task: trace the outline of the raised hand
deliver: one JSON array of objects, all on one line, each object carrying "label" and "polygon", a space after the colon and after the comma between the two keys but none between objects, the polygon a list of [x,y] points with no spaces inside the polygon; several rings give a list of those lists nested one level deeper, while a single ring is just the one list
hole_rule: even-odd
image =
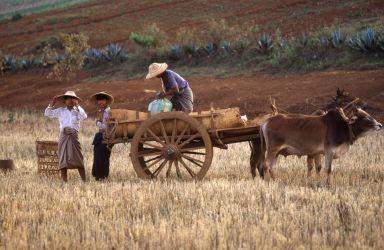
[{"label": "raised hand", "polygon": [[55,106],[55,105],[57,102],[59,98],[57,94],[56,96],[54,96],[51,102],[51,106]]},{"label": "raised hand", "polygon": [[72,99],[72,104],[73,102],[74,107],[78,107],[79,105],[78,99]]}]

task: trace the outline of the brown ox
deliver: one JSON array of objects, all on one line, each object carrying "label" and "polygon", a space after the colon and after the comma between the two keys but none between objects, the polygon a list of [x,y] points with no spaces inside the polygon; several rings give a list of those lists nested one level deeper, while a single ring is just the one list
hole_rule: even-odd
[{"label": "brown ox", "polygon": [[[347,92],[338,88],[336,91],[336,95],[331,100],[323,109],[319,109],[315,111],[310,114],[312,116],[318,116],[326,114],[326,110],[329,110],[346,106],[348,106],[352,103],[360,107],[365,107],[366,103],[358,98],[351,95]],[[255,177],[256,175],[256,168],[260,174],[262,160],[261,155],[261,148],[260,139],[257,139],[250,142],[251,150],[250,163],[252,176]],[[319,173],[322,167],[322,154],[317,154],[313,155],[307,155],[307,162],[308,176],[310,176],[312,172],[313,167],[316,166],[316,172]],[[284,156],[288,156],[289,154],[283,150],[279,154]]]},{"label": "brown ox", "polygon": [[381,130],[383,125],[379,123],[366,112],[358,108],[354,108],[352,116],[349,120],[341,109],[330,110],[324,115],[318,116],[296,115],[277,115],[268,119],[260,128],[260,146],[261,150],[260,159],[261,164],[259,170],[263,178],[268,171],[273,179],[274,177],[274,168],[278,155],[295,155],[300,156],[325,154],[325,165],[328,175],[328,183],[332,169],[332,160],[338,158],[348,151],[350,145],[354,143],[357,139],[362,137],[369,132]]}]

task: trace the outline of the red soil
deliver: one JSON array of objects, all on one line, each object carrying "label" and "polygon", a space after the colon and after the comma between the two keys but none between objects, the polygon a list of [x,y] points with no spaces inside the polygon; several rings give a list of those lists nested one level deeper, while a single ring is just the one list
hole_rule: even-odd
[{"label": "red soil", "polygon": [[[323,106],[330,101],[337,88],[344,89],[354,96],[358,96],[368,103],[368,110],[384,123],[384,70],[371,70],[369,71],[340,71],[318,72],[300,75],[276,76],[261,74],[221,79],[208,77],[188,78],[196,98],[195,106],[196,110],[208,110],[212,101],[215,107],[225,108],[239,106],[243,113],[253,116],[265,112],[269,112],[269,97],[275,98],[278,107],[295,112],[309,113],[316,108],[306,103],[306,100],[318,106]],[[31,72],[20,74],[8,74],[0,79],[0,106],[17,108],[24,107],[43,110],[49,102],[53,95],[62,93],[66,90],[73,90],[84,99],[83,106],[92,114],[95,109],[89,101],[89,96],[98,91],[106,91],[115,96],[116,102],[114,107],[125,108],[136,110],[146,110],[147,105],[154,97],[154,92],[160,89],[160,82],[156,80],[107,81],[99,83],[66,83],[46,79],[46,72]]]}]

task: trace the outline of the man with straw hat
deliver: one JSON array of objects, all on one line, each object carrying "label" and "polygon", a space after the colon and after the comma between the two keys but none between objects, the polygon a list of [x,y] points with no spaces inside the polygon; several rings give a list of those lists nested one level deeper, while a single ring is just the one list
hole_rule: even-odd
[{"label": "man with straw hat", "polygon": [[108,178],[109,174],[110,157],[111,151],[103,141],[103,136],[107,127],[106,122],[109,117],[110,105],[113,104],[114,100],[113,96],[105,92],[99,92],[91,96],[91,100],[97,105],[98,109],[96,124],[99,130],[95,135],[93,142],[94,148],[94,158],[92,170],[92,174],[98,182],[99,181]]},{"label": "man with straw hat", "polygon": [[[59,151],[59,168],[60,168],[63,181],[67,182],[67,169],[78,169],[80,176],[84,182],[86,179],[82,152],[81,151],[81,146],[78,137],[78,132],[80,128],[80,121],[86,119],[87,115],[82,107],[78,106],[81,99],[72,91],[68,91],[61,95],[55,96],[45,111],[45,116],[52,118],[56,118],[59,120],[60,128],[60,133],[58,149]],[[59,100],[66,106],[54,109],[55,105]]]},{"label": "man with straw hat", "polygon": [[170,101],[172,102],[174,110],[178,111],[189,112],[193,112],[193,93],[187,81],[174,71],[167,69],[168,65],[165,63],[152,63],[149,67],[148,73],[145,79],[150,79],[156,77],[161,79],[162,83],[163,90],[161,93],[157,94],[157,98],[161,98],[170,97]]}]

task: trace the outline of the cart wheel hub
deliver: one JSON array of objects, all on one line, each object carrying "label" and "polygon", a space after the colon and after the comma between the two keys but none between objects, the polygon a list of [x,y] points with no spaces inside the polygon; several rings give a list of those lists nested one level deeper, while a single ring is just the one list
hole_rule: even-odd
[{"label": "cart wheel hub", "polygon": [[170,160],[178,159],[180,157],[180,153],[179,149],[175,146],[174,145],[170,145],[166,147],[164,151],[164,155],[165,159]]}]

